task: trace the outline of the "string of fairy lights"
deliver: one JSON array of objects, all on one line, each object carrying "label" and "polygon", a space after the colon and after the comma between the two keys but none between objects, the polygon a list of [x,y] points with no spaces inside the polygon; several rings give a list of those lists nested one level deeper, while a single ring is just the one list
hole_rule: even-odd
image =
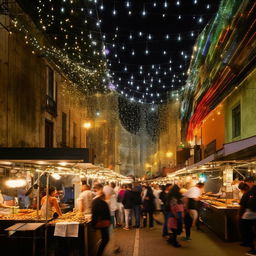
[{"label": "string of fairy lights", "polygon": [[[154,2],[146,0],[142,2],[114,0],[109,1],[97,0],[80,1],[72,0],[55,1],[51,0],[24,0],[29,13],[37,25],[49,40],[50,46],[40,44],[39,40],[29,36],[29,31],[25,31],[25,27],[15,19],[15,24],[25,33],[27,42],[31,44],[39,51],[52,58],[57,64],[78,87],[88,93],[115,91],[132,102],[156,104],[166,102],[168,95],[178,96],[177,92],[170,95],[170,92],[184,89],[188,67],[194,41],[205,25],[216,11],[216,4],[199,0],[191,0],[189,5],[183,0],[173,2],[161,1]],[[184,24],[191,24],[185,28]]]},{"label": "string of fairy lights", "polygon": [[[183,90],[187,74],[187,70],[194,41],[206,23],[213,14],[211,4],[196,0],[190,3],[198,10],[199,1],[204,7],[200,6],[200,13],[195,13],[194,10],[185,13],[181,11],[184,1],[176,1],[176,3],[170,3],[166,1],[157,2],[145,1],[138,3],[134,1],[94,1],[97,7],[95,11],[99,11],[99,17],[98,24],[100,24],[102,29],[102,38],[105,48],[105,55],[108,61],[109,75],[110,80],[109,85],[110,89],[117,91],[123,96],[133,102],[157,104],[166,102],[168,95],[173,95],[178,96],[178,94],[168,94],[171,91]],[[193,25],[188,28],[176,29],[166,28],[172,19],[176,20],[177,27],[181,24],[185,22]],[[164,23],[164,31],[154,25],[154,29],[149,29],[152,25],[149,20],[156,19],[155,23],[160,25]],[[93,10],[89,10],[89,15],[93,16]],[[109,26],[108,23],[115,24],[115,26]],[[135,19],[135,24],[131,24]],[[144,25],[139,26],[140,22]],[[216,12],[216,3],[214,9]]]}]

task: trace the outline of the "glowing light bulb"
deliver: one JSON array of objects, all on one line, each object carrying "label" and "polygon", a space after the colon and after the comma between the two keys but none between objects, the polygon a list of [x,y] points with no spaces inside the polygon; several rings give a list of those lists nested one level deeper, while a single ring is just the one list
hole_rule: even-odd
[{"label": "glowing light bulb", "polygon": [[113,13],[114,17],[115,16],[117,12],[116,11],[114,8]]},{"label": "glowing light bulb", "polygon": [[179,41],[181,41],[181,36],[179,35],[177,39]]},{"label": "glowing light bulb", "polygon": [[153,39],[152,38],[151,34],[149,34],[148,37],[149,40]]},{"label": "glowing light bulb", "polygon": [[178,6],[180,6],[180,1],[177,1],[176,4]]},{"label": "glowing light bulb", "polygon": [[191,35],[191,37],[194,37],[194,32],[192,30]]},{"label": "glowing light bulb", "polygon": [[180,16],[179,14],[178,19],[181,19],[181,15]]},{"label": "glowing light bulb", "polygon": [[208,9],[210,9],[210,5],[208,3],[206,7]]},{"label": "glowing light bulb", "polygon": [[63,6],[61,9],[62,14],[63,13],[64,13],[65,10]]},{"label": "glowing light bulb", "polygon": [[194,4],[197,4],[198,1],[196,0],[194,0]]},{"label": "glowing light bulb", "polygon": [[164,4],[164,8],[167,8],[168,6],[168,4],[165,0]]},{"label": "glowing light bulb", "polygon": [[169,35],[167,33],[166,37],[167,41],[169,39]]},{"label": "glowing light bulb", "polygon": [[103,3],[100,7],[100,10],[104,10],[104,6]]},{"label": "glowing light bulb", "polygon": [[130,7],[130,2],[128,0],[126,3],[126,7],[130,8],[128,7]]},{"label": "glowing light bulb", "polygon": [[142,16],[146,16],[146,11],[144,9],[142,12]]},{"label": "glowing light bulb", "polygon": [[153,7],[156,7],[157,5],[157,3],[155,1],[153,4]]},{"label": "glowing light bulb", "polygon": [[200,23],[204,22],[203,21],[202,17],[200,17],[198,21]]}]

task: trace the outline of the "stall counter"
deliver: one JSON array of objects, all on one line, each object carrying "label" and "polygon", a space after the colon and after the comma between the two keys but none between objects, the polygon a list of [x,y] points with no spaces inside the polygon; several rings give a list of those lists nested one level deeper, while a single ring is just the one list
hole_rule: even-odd
[{"label": "stall counter", "polygon": [[214,205],[207,201],[203,200],[201,200],[199,206],[199,215],[202,222],[222,239],[228,241],[237,241],[240,239],[239,224],[239,208],[235,206],[236,207],[231,207],[229,208],[225,206],[218,206]]}]

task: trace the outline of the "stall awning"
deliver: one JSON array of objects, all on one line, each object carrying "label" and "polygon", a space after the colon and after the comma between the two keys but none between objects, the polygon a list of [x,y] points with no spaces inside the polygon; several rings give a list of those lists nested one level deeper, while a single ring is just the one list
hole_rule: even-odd
[{"label": "stall awning", "polygon": [[225,144],[224,146],[223,155],[223,159],[228,160],[232,160],[232,159],[236,160],[240,160],[256,156],[256,136],[255,136],[248,138],[233,142]]},{"label": "stall awning", "polygon": [[0,160],[7,161],[14,161],[16,160],[20,162],[22,161],[27,162],[43,161],[58,162],[62,161],[69,162],[82,162],[86,163],[89,162],[89,152],[88,148],[0,148]]}]

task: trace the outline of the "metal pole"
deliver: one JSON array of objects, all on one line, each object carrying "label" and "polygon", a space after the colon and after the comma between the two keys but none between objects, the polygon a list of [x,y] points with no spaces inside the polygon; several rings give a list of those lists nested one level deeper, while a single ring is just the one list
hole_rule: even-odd
[{"label": "metal pole", "polygon": [[39,176],[37,184],[38,185],[37,194],[37,218],[39,221],[39,215],[40,201],[40,180],[41,174],[38,173]]},{"label": "metal pole", "polygon": [[46,213],[45,228],[45,256],[49,255],[48,254],[48,231],[47,233],[48,229],[47,225],[48,217],[48,203],[49,199],[48,201],[49,197],[48,199],[49,195],[49,173],[46,173]]}]

